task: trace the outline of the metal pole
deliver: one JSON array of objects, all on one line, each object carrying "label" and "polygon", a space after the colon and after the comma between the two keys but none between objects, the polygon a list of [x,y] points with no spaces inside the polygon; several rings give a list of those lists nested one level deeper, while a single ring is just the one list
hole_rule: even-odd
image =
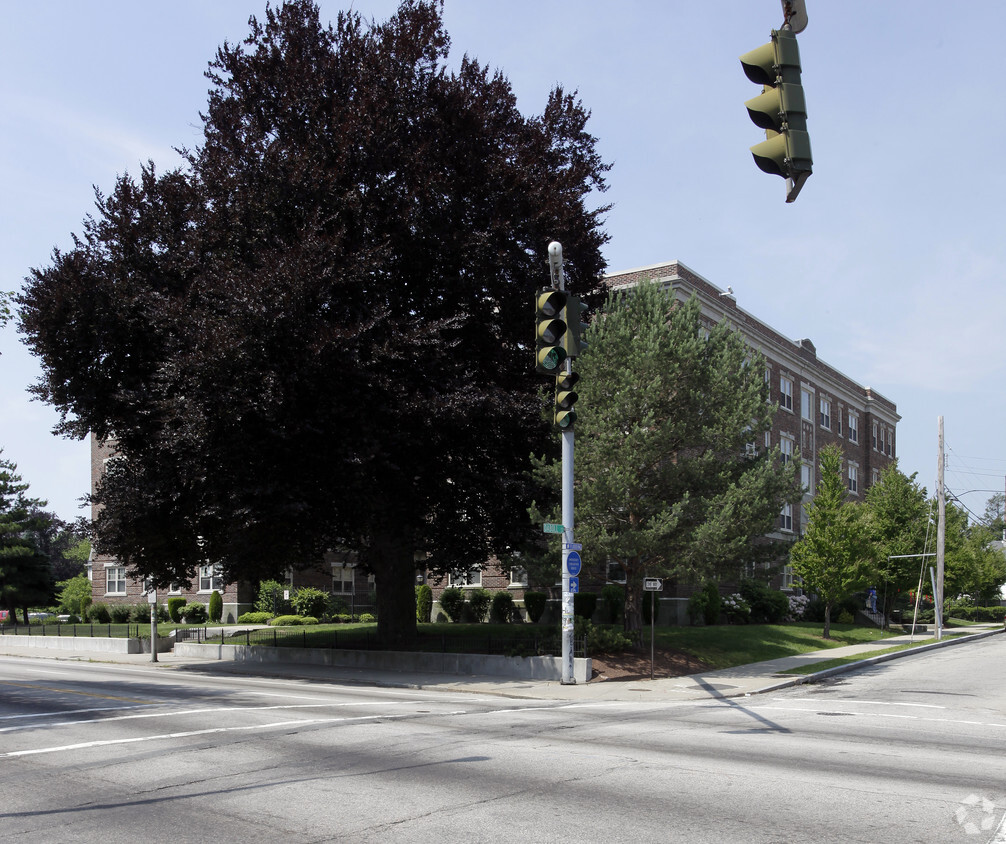
[{"label": "metal pole", "polygon": [[938,416],[938,425],[939,452],[938,459],[937,497],[938,505],[938,522],[936,556],[936,573],[934,585],[936,636],[937,641],[941,641],[942,635],[943,587],[944,575],[945,526],[946,510],[944,479],[944,416]]},{"label": "metal pole", "polygon": [[[574,541],[574,498],[573,489],[574,467],[574,432],[570,429],[562,431],[562,502],[563,548],[561,562],[561,623],[562,655],[561,684],[576,684],[573,668],[574,599],[570,589],[570,575],[567,562],[570,547]],[[558,241],[549,243],[548,251],[552,286],[561,291],[565,290],[562,260],[562,246]],[[564,364],[564,372],[572,373],[572,361],[567,358]]]},{"label": "metal pole", "polygon": [[151,645],[151,662],[158,662],[157,647],[157,622],[156,603],[150,603],[150,623]]},{"label": "metal pole", "polygon": [[654,658],[655,650],[654,646],[655,628],[655,592],[651,591],[651,644],[651,682],[654,678]]}]

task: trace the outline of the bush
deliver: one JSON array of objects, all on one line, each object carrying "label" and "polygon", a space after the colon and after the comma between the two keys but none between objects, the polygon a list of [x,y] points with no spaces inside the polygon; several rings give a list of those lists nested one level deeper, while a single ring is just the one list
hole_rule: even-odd
[{"label": "bush", "polygon": [[113,604],[109,611],[111,623],[123,624],[128,622],[130,617],[131,609],[130,605],[120,604]]},{"label": "bush", "polygon": [[268,624],[272,617],[269,613],[263,612],[247,612],[242,614],[238,618],[238,623],[245,624]]},{"label": "bush", "polygon": [[499,590],[492,596],[491,615],[491,620],[500,623],[509,623],[512,618],[514,606],[513,596],[507,590]]},{"label": "bush", "polygon": [[130,610],[129,620],[134,623],[149,623],[151,615],[150,603],[144,603],[133,605]]},{"label": "bush", "polygon": [[302,587],[297,589],[292,593],[290,602],[297,614],[306,617],[319,617],[325,614],[328,606],[328,594],[314,587]]},{"label": "bush", "polygon": [[210,594],[208,609],[208,617],[211,622],[219,623],[222,617],[223,611],[223,603],[221,594],[215,590]]},{"label": "bush", "polygon": [[286,614],[271,618],[267,623],[271,626],[299,626],[303,625],[303,617],[296,615]]},{"label": "bush", "polygon": [[851,625],[856,622],[852,613],[845,609],[840,612],[837,623],[845,625]]},{"label": "bush", "polygon": [[484,588],[479,587],[471,591],[468,600],[475,623],[484,623],[492,600],[490,592]]},{"label": "bush", "polygon": [[782,622],[786,617],[790,609],[788,597],[783,593],[754,580],[745,580],[740,584],[739,593],[750,609],[750,622],[758,624],[764,623],[775,624]]},{"label": "bush", "polygon": [[721,606],[723,613],[727,616],[728,623],[737,624],[745,624],[752,620],[752,609],[740,593],[736,593],[721,599]]},{"label": "bush", "polygon": [[426,582],[415,586],[416,596],[416,614],[417,622],[422,623],[430,623],[433,601],[432,589]]},{"label": "bush", "polygon": [[448,587],[442,593],[440,597],[440,606],[452,622],[461,622],[465,603],[465,596],[462,589],[455,587]]},{"label": "bush", "polygon": [[688,607],[689,620],[692,625],[706,624],[711,625],[718,624],[721,607],[721,601],[718,588],[714,582],[708,582],[689,598]]},{"label": "bush", "polygon": [[168,614],[171,621],[178,624],[181,620],[181,611],[187,602],[184,597],[176,596],[168,598],[167,603]]},{"label": "bush", "polygon": [[547,602],[548,597],[546,593],[534,591],[527,591],[524,595],[524,603],[529,619],[532,623],[538,623],[544,612]]},{"label": "bush", "polygon": [[88,613],[90,620],[96,623],[103,624],[109,623],[111,619],[109,609],[105,604],[99,603],[91,606]]},{"label": "bush", "polygon": [[349,606],[345,599],[340,595],[331,594],[327,596],[326,609],[324,615],[331,619],[335,619],[339,616],[345,614],[349,614]]},{"label": "bush", "polygon": [[284,598],[285,586],[277,581],[273,580],[260,581],[258,596],[255,606],[256,610],[270,613],[275,616],[290,612],[289,602]]},{"label": "bush", "polygon": [[786,621],[794,621],[803,620],[810,601],[809,597],[805,595],[794,595],[788,597],[789,611]]},{"label": "bush", "polygon": [[377,619],[373,614],[369,613],[363,613],[360,617],[360,623],[367,623],[369,624],[376,623]]},{"label": "bush", "polygon": [[578,637],[585,635],[587,640],[587,650],[589,654],[596,653],[617,653],[633,648],[633,638],[618,627],[595,625],[589,620],[581,616],[576,616],[574,622],[574,635]]},{"label": "bush", "polygon": [[59,594],[58,612],[62,614],[76,614],[80,615],[90,602],[92,591],[91,583],[85,574],[81,574],[56,584]]},{"label": "bush", "polygon": [[601,595],[601,602],[610,623],[617,623],[621,618],[624,611],[625,591],[623,586],[615,584],[608,584],[602,588]]},{"label": "bush", "polygon": [[187,603],[181,611],[181,615],[186,624],[196,624],[205,623],[208,619],[208,613],[205,605],[198,602]]},{"label": "bush", "polygon": [[580,617],[590,621],[593,617],[598,603],[598,597],[597,593],[583,592],[581,593],[574,593],[574,616]]}]

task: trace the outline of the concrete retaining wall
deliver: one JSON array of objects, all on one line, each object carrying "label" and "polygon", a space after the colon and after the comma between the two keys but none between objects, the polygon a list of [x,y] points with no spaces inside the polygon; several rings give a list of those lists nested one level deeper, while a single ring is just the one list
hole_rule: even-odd
[{"label": "concrete retaining wall", "polygon": [[115,638],[56,636],[32,636],[13,635],[9,636],[0,636],[0,652],[21,654],[30,649],[43,649],[67,651],[86,651],[91,652],[136,654],[144,652],[140,640],[135,638]]},{"label": "concrete retaining wall", "polygon": [[[518,679],[559,681],[561,677],[561,657],[511,657],[499,655],[455,654],[329,649],[276,648],[265,646],[202,644],[180,642],[175,645],[174,652],[177,656],[264,663],[279,662],[377,670],[407,671],[465,676],[474,675],[504,676]],[[591,659],[576,658],[574,662],[574,678],[577,683],[585,683],[591,678]]]}]

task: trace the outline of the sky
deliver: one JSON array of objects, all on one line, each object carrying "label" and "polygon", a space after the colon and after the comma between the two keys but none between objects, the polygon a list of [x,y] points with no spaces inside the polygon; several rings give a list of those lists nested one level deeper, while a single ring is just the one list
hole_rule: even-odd
[{"label": "sky", "polygon": [[[466,53],[508,75],[523,113],[540,114],[554,85],[576,92],[593,115],[588,126],[611,168],[608,192],[595,201],[609,203],[605,256],[611,273],[677,259],[720,288],[732,287],[739,306],[791,339],[810,338],[822,360],[895,402],[902,418],[896,431],[900,468],[933,493],[936,487],[939,416],[945,419],[948,491],[980,517],[987,499],[1006,485],[1006,396],[1002,387],[1006,357],[1006,210],[1006,94],[1006,52],[1002,49],[1006,4],[986,0],[962,6],[929,0],[806,0],[809,23],[799,40],[815,169],[796,202],[786,205],[783,179],[758,171],[747,149],[764,138],[742,105],[760,91],[744,75],[737,57],[763,44],[783,22],[780,0],[444,0],[453,65]],[[0,0],[0,291],[18,290],[31,269],[49,266],[53,248],[68,249],[93,206],[95,186],[108,193],[120,173],[138,174],[141,162],[153,160],[161,171],[180,164],[175,147],[198,147],[209,82],[202,75],[219,45],[246,37],[250,15],[262,16],[266,0],[38,0]],[[10,324],[0,332],[0,448],[39,497],[63,519],[76,519],[89,486],[89,444],[53,436],[58,415],[25,392],[41,371]],[[397,7],[395,0],[321,0],[323,21],[351,7],[369,19],[385,20]]]}]

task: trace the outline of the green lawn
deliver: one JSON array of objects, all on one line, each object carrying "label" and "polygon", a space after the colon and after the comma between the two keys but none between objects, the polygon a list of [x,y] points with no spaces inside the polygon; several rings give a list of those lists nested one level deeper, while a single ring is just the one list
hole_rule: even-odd
[{"label": "green lawn", "polygon": [[[818,650],[880,640],[895,635],[875,628],[836,624],[831,625],[831,639],[822,638],[823,624],[798,622],[789,624],[767,625],[737,625],[694,627],[657,627],[656,647],[671,648],[688,653],[715,668],[725,668]],[[644,644],[649,644],[650,630],[646,628],[643,635]]]}]

